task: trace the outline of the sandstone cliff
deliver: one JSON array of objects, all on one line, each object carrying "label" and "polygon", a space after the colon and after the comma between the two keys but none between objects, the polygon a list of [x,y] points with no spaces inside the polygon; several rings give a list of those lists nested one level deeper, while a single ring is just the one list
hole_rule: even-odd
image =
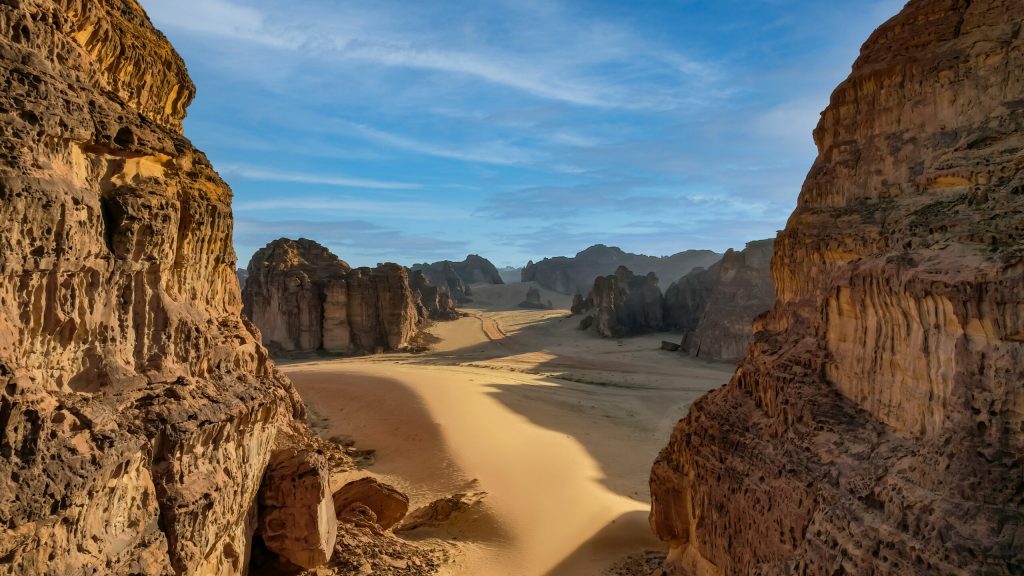
[{"label": "sandstone cliff", "polygon": [[[418,300],[428,285],[420,285],[417,292],[410,285],[407,270],[395,264],[382,264],[374,268],[353,269],[326,248],[311,240],[277,239],[255,253],[249,264],[246,284],[242,294],[245,315],[261,330],[264,345],[277,353],[306,353],[320,351],[337,354],[354,352],[367,353],[408,348],[425,314],[431,312]],[[434,293],[433,308],[440,315],[440,307],[447,304]]]},{"label": "sandstone cliff", "polygon": [[693,356],[714,360],[737,360],[745,354],[751,334],[751,325],[754,318],[769,309],[774,302],[774,293],[770,265],[774,241],[770,239],[747,243],[743,251],[728,250],[721,260],[708,268],[693,271],[668,287],[665,293],[665,319],[667,328],[683,331],[682,350]]},{"label": "sandstone cliff", "polygon": [[670,567],[686,574],[1018,574],[1024,572],[1024,278],[1024,6],[1019,0],[914,0],[868,39],[850,77],[836,91],[814,134],[819,152],[785,231],[776,240],[772,269],[779,301],[756,325],[750,350],[730,383],[693,404],[651,471],[652,527],[671,546]]},{"label": "sandstone cliff", "polygon": [[619,267],[613,275],[598,277],[587,299],[589,306],[589,314],[581,322],[580,327],[586,329],[593,326],[598,334],[604,337],[620,337],[661,330],[663,326],[663,297],[658,285],[658,278],[652,273],[642,276],[635,275],[625,267]]},{"label": "sandstone cliff", "polygon": [[258,521],[257,498],[270,457],[282,443],[301,441],[303,409],[289,383],[276,372],[250,326],[243,321],[232,245],[231,193],[202,154],[181,136],[181,122],[195,91],[182,61],[134,1],[13,0],[0,3],[0,74],[4,79],[0,177],[0,454],[0,574],[241,574]]},{"label": "sandstone cliff", "polygon": [[627,253],[618,248],[598,244],[581,251],[574,258],[562,257],[546,258],[538,262],[529,262],[522,272],[522,282],[536,281],[541,287],[566,294],[588,293],[597,277],[614,274],[618,267],[624,266],[640,276],[652,272],[659,278],[679,278],[697,267],[707,267],[721,258],[720,254],[705,250],[690,250],[664,257],[657,257]]},{"label": "sandstone cliff", "polygon": [[[303,423],[304,409],[293,388],[270,361],[254,326],[243,319],[232,238],[231,192],[203,155],[182,136],[182,119],[195,91],[182,61],[134,0],[6,0],[0,3],[0,71],[5,87],[0,100],[0,414],[0,575],[174,574],[233,575],[246,573],[254,547],[294,568],[336,561],[353,527],[339,527],[330,503],[329,468],[351,466],[345,454],[313,438]],[[379,532],[365,532],[358,537],[371,542]]]}]

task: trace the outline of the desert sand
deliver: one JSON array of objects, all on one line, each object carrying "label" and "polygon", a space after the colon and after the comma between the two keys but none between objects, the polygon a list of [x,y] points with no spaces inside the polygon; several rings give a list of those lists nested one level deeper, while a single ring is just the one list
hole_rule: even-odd
[{"label": "desert sand", "polygon": [[[430,331],[440,340],[426,354],[395,354],[339,359],[292,362],[283,366],[308,405],[316,427],[327,437],[341,437],[376,451],[373,465],[351,476],[373,475],[408,492],[415,507],[456,492],[486,492],[482,505],[439,529],[407,533],[407,537],[446,540],[456,557],[447,574],[511,576],[599,574],[630,554],[663,548],[648,529],[648,470],[669,431],[694,399],[729,380],[732,366],[699,361],[658,349],[664,334],[609,341],[576,329],[578,318],[569,318],[567,309],[517,310],[528,284],[501,286],[474,286],[474,301],[459,320],[435,324]],[[544,291],[543,298],[567,307],[568,297]],[[352,478],[336,478],[336,485]]]}]

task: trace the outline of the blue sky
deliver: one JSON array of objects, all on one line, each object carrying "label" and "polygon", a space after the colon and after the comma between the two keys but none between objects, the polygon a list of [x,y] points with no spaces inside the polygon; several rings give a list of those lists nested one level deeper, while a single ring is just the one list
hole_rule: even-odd
[{"label": "blue sky", "polygon": [[235,192],[235,243],[242,266],[256,249],[279,236],[317,239],[353,265],[462,258],[466,253],[480,253],[500,265],[523,265],[528,259],[572,254],[596,242],[660,256],[691,248],[725,249],[773,235],[783,227],[816,152],[810,134],[834,86],[847,75],[860,46],[874,28],[901,9],[901,0],[658,0],[611,1],[513,0],[470,1],[312,0],[141,0],[156,25],[168,35],[186,62],[199,91],[185,124],[187,135],[205,152]]}]

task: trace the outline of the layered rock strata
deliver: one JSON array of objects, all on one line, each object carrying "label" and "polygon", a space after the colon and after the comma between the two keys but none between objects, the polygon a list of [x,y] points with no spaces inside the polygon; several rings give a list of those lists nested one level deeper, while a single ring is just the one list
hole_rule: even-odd
[{"label": "layered rock strata", "polygon": [[624,266],[640,276],[653,272],[658,278],[679,278],[697,267],[707,267],[721,258],[721,254],[705,250],[690,250],[664,257],[657,257],[628,253],[618,248],[597,244],[577,253],[575,257],[562,257],[546,258],[538,262],[529,262],[522,272],[522,282],[535,282],[541,287],[565,294],[587,293],[593,285],[596,278],[600,276],[613,275],[619,267]]},{"label": "layered rock strata", "polygon": [[1024,242],[1024,4],[1014,0],[913,0],[867,40],[849,78],[837,88],[814,134],[819,153],[785,231],[776,240],[772,267],[778,299],[773,309],[758,320],[750,349],[731,382],[695,403],[657,460],[651,475],[652,527],[671,546],[670,568],[685,574],[1021,574],[1024,570]]},{"label": "layered rock strata", "polygon": [[665,293],[665,321],[668,328],[683,331],[682,350],[693,356],[714,360],[737,360],[745,354],[752,331],[751,325],[754,318],[769,309],[774,302],[774,291],[770,266],[774,240],[749,242],[742,251],[728,250],[721,260],[707,269],[695,270],[669,286]]},{"label": "layered rock strata", "polygon": [[134,0],[10,0],[0,3],[0,72],[5,88],[0,101],[0,433],[0,574],[242,574],[260,518],[257,502],[270,456],[285,439],[299,446],[307,439],[301,404],[289,382],[274,369],[252,326],[243,320],[232,244],[231,192],[206,160],[182,135],[181,122],[195,91],[182,61]]},{"label": "layered rock strata", "polygon": [[[278,239],[256,252],[248,266],[248,278],[243,292],[244,312],[260,329],[264,345],[277,353],[306,353],[320,351],[331,353],[367,353],[408,348],[426,312],[431,311],[418,300],[425,286],[417,292],[411,287],[407,271],[397,264],[382,264],[374,268],[352,268],[324,247],[311,240]],[[439,315],[443,303],[435,296],[433,308]]]},{"label": "layered rock strata", "polygon": [[604,337],[620,337],[661,330],[663,326],[663,297],[658,285],[658,278],[652,273],[642,276],[635,275],[625,267],[619,267],[613,275],[597,277],[587,300],[592,304],[588,315],[581,323],[581,328],[593,327],[598,334]]}]

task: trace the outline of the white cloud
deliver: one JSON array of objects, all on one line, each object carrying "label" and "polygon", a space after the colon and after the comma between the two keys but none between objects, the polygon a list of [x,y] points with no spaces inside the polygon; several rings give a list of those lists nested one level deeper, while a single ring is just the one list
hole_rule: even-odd
[{"label": "white cloud", "polygon": [[332,186],[339,187],[376,189],[406,190],[422,188],[419,184],[386,181],[331,175],[311,174],[295,172],[281,171],[237,164],[221,164],[219,170],[222,174],[250,180],[272,182],[283,182]]}]

